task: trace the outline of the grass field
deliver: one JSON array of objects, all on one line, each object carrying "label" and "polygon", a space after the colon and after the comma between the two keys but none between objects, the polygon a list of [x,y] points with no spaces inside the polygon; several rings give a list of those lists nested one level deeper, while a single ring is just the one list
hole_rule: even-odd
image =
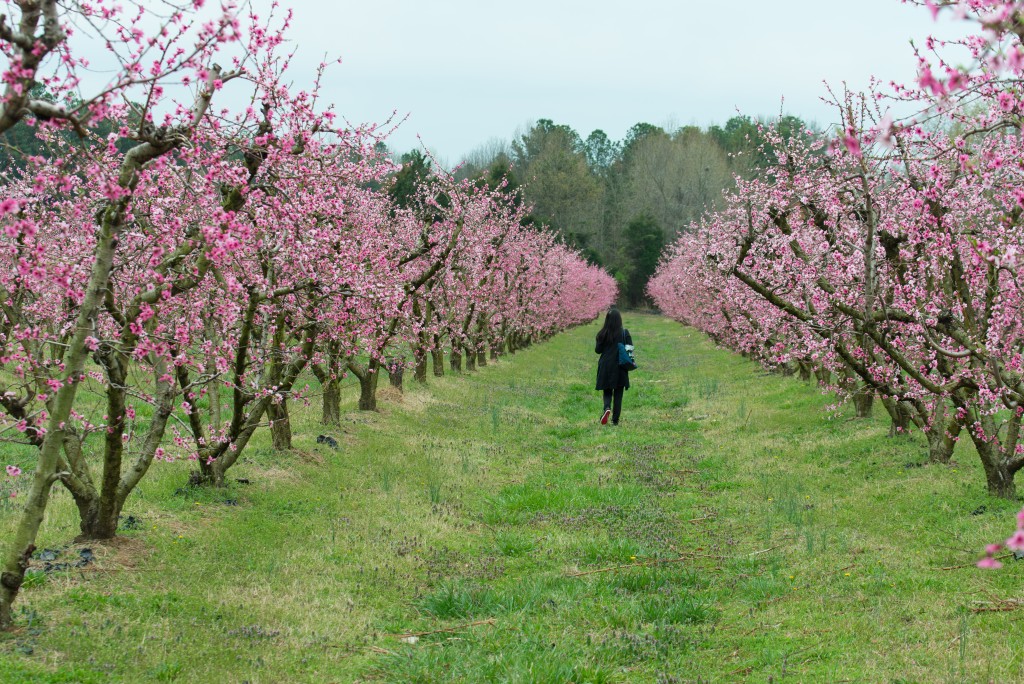
[{"label": "grass field", "polygon": [[[327,430],[317,425],[317,406],[293,411],[297,451],[274,454],[266,434],[253,444],[225,491],[185,489],[188,463],[158,464],[125,510],[133,523],[114,544],[90,546],[97,560],[85,568],[36,576],[19,603],[19,631],[0,637],[0,681],[7,682],[766,682],[1002,682],[1024,680],[1023,612],[971,612],[985,601],[1019,596],[1024,562],[993,572],[972,567],[983,545],[1009,535],[1016,505],[987,497],[977,459],[966,443],[950,466],[927,465],[921,438],[887,439],[883,417],[868,423],[825,411],[831,399],[796,379],[764,374],[750,362],[718,349],[696,333],[662,318],[627,314],[641,366],[626,397],[622,426],[599,428],[600,397],[593,390],[595,325],[578,329],[470,375],[439,379],[384,400],[380,414],[357,413],[353,388],[341,428]],[[71,498],[59,491],[39,545],[78,558]],[[324,431],[340,441],[337,452],[314,441]],[[8,536],[15,512],[0,509],[1,530]]]}]

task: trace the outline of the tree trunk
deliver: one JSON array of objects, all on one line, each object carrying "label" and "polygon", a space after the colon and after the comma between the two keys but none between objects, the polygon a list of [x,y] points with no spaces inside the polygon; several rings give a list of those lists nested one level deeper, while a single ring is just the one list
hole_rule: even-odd
[{"label": "tree trunk", "polygon": [[451,351],[449,360],[450,368],[453,373],[461,373],[463,369],[462,364],[462,353],[454,348]]},{"label": "tree trunk", "polygon": [[903,402],[897,400],[892,398],[885,398],[881,401],[891,419],[891,424],[888,436],[893,437],[900,435],[907,434],[910,428],[911,420],[910,412]]},{"label": "tree trunk", "polygon": [[1021,417],[1013,413],[1007,421],[1005,433],[1000,436],[1000,427],[994,416],[980,413],[973,406],[965,422],[969,424],[980,423],[980,429],[967,429],[984,468],[989,494],[1012,500],[1016,499],[1014,476],[1017,470],[1021,467],[1016,450],[1020,435]]},{"label": "tree trunk", "polygon": [[485,349],[481,349],[477,351],[477,367],[486,367],[488,364],[487,354]]},{"label": "tree trunk", "polygon": [[819,367],[813,371],[819,387],[826,387],[832,384],[832,373],[824,367]]},{"label": "tree trunk", "polygon": [[422,384],[426,384],[427,378],[428,355],[425,350],[422,349],[418,351],[416,358],[416,362],[414,370],[414,380]]},{"label": "tree trunk", "polygon": [[929,460],[934,463],[950,463],[956,444],[956,438],[961,430],[960,423],[954,420],[948,425],[941,422],[926,431],[929,448]]},{"label": "tree trunk", "polygon": [[[75,539],[79,541],[112,539],[116,535],[119,517],[128,497],[146,474],[164,437],[168,420],[174,409],[175,385],[164,360],[158,358],[152,369],[157,390],[154,396],[156,401],[150,423],[138,446],[134,448],[135,458],[126,469],[122,468],[125,423],[123,419],[109,421],[105,439],[102,477],[98,491],[94,484],[88,463],[82,452],[82,438],[72,430],[66,430],[63,445],[64,458],[59,461],[59,479],[71,494],[79,511],[81,534]],[[123,415],[125,411],[124,402],[126,380],[122,374],[123,367],[117,357],[100,356],[108,370],[108,415]]]},{"label": "tree trunk", "polygon": [[79,506],[81,534],[74,539],[77,543],[96,540],[108,540],[114,538],[116,534],[122,506],[114,506],[101,512],[98,506],[89,507],[85,516],[83,509]]},{"label": "tree trunk", "polygon": [[322,414],[321,423],[325,425],[340,425],[340,407],[341,395],[339,383],[337,379],[330,379],[323,385]]},{"label": "tree trunk", "polygon": [[797,361],[800,379],[806,382],[810,382],[812,377],[812,373],[810,365],[802,361]]},{"label": "tree trunk", "polygon": [[428,359],[432,337],[426,329],[434,315],[434,308],[428,299],[422,307],[419,299],[413,299],[413,313],[421,322],[423,328],[416,336],[415,343],[411,345],[414,358],[414,381],[421,384],[426,384]]},{"label": "tree trunk", "polygon": [[[80,536],[76,537],[76,541],[112,539],[116,534],[117,522],[121,508],[116,497],[116,486],[114,492],[105,491],[106,497],[105,505],[101,505],[101,494],[94,486],[82,453],[80,436],[70,433],[65,436],[63,448],[65,456],[58,465],[60,469],[71,474],[62,481],[71,494],[79,513]],[[109,482],[105,483],[109,487]]]},{"label": "tree trunk", "polygon": [[271,432],[273,449],[277,451],[287,451],[292,449],[292,433],[290,425],[290,418],[286,399],[282,399],[281,403],[271,403],[268,408],[268,416],[271,422]]},{"label": "tree trunk", "polygon": [[311,369],[315,377],[320,381],[323,393],[321,423],[325,425],[340,425],[340,414],[341,392],[340,380],[342,373],[342,361],[340,357],[340,343],[332,339],[327,345],[325,352],[325,365],[313,364]]},{"label": "tree trunk", "polygon": [[431,351],[433,374],[436,377],[443,377],[445,373],[444,366],[444,352],[439,346]]},{"label": "tree trunk", "polygon": [[866,419],[871,417],[872,413],[874,397],[874,392],[869,389],[863,389],[854,393],[853,400],[856,412],[856,418],[861,419]]},{"label": "tree trunk", "polygon": [[404,391],[403,383],[404,375],[404,366],[400,363],[388,364],[388,372],[389,382],[391,386],[400,392]]},{"label": "tree trunk", "polygon": [[[271,398],[267,396],[255,401],[237,432],[229,442],[222,441],[205,450],[200,451],[198,461],[201,470],[190,475],[190,484],[211,484],[216,487],[225,487],[226,473],[238,460],[252,436],[260,426],[271,405]],[[290,392],[294,377],[287,384],[286,390]],[[308,347],[306,354],[310,353]]]},{"label": "tree trunk", "polygon": [[377,382],[379,375],[379,362],[371,360],[365,373],[359,378],[360,384],[360,396],[358,406],[359,410],[368,411],[376,411],[377,407],[376,396]]},{"label": "tree trunk", "polygon": [[988,491],[991,495],[1012,500],[1017,500],[1014,479],[1014,475],[999,457],[999,449],[994,443],[988,443],[984,446],[989,453],[981,458],[985,471]]},{"label": "tree trunk", "polygon": [[471,372],[476,371],[476,360],[477,356],[475,350],[466,347],[465,356],[465,363],[467,372]]}]

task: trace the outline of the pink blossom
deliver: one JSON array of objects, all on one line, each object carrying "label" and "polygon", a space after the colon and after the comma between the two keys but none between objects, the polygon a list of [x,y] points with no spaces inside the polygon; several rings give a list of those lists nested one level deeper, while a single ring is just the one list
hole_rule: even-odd
[{"label": "pink blossom", "polygon": [[1005,543],[1007,548],[1014,551],[1024,551],[1024,529],[1018,529]]}]

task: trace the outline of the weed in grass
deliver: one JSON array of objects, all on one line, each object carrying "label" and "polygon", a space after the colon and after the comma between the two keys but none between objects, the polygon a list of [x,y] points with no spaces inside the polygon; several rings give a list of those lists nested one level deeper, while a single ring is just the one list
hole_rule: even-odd
[{"label": "weed in grass", "polygon": [[591,565],[606,563],[611,564],[621,563],[625,564],[635,560],[645,555],[646,550],[642,544],[642,540],[634,539],[613,537],[608,539],[593,539],[585,541],[582,545],[580,553],[580,564]]},{"label": "weed in grass", "polygon": [[386,467],[379,470],[377,474],[380,485],[383,492],[388,493],[392,492],[393,480],[393,474],[389,468]]},{"label": "weed in grass", "polygon": [[689,569],[671,565],[659,566],[658,565],[626,570],[615,574],[608,582],[609,586],[615,591],[630,594],[637,594],[661,592],[674,589],[698,587],[699,581],[699,576],[696,570]]},{"label": "weed in grass", "polygon": [[535,541],[528,535],[514,531],[504,531],[495,535],[495,545],[498,552],[504,556],[517,557],[525,556],[535,550],[537,545]]},{"label": "weed in grass", "polygon": [[41,569],[33,568],[29,568],[25,573],[22,587],[27,589],[44,585],[48,579],[48,573]]},{"label": "weed in grass", "polygon": [[456,640],[432,644],[432,648],[412,646],[381,659],[380,664],[371,670],[371,676],[385,681],[422,684],[444,681],[475,682],[507,682],[515,684],[561,684],[565,683],[610,684],[621,680],[610,666],[598,661],[597,657],[572,645],[553,641],[546,635],[525,634],[517,632],[516,637],[499,646],[492,641],[473,635],[462,635]]},{"label": "weed in grass", "polygon": [[440,480],[432,479],[427,482],[427,492],[429,500],[435,506],[443,503],[442,486]]},{"label": "weed in grass", "polygon": [[747,579],[740,584],[739,594],[743,597],[754,603],[759,603],[771,600],[779,596],[784,596],[789,588],[784,582],[770,575],[762,575]]},{"label": "weed in grass", "polygon": [[659,662],[690,651],[697,644],[697,639],[691,629],[675,624],[654,625],[648,630],[640,631],[617,629],[599,637],[594,646],[609,652],[608,659],[625,663],[638,662]]},{"label": "weed in grass", "polygon": [[718,378],[703,378],[698,382],[697,387],[698,396],[705,401],[711,401],[717,398],[720,393],[720,384]]},{"label": "weed in grass", "polygon": [[815,524],[815,506],[811,501],[810,495],[804,493],[805,489],[801,483],[796,483],[790,478],[780,476],[775,480],[774,495],[770,498],[774,512],[781,516],[798,535],[806,528],[813,528]]},{"label": "weed in grass", "polygon": [[703,597],[695,596],[689,593],[685,593],[681,595],[656,596],[645,599],[639,605],[639,618],[645,623],[672,624],[702,624],[715,620],[716,612],[710,601]]},{"label": "weed in grass", "polygon": [[177,661],[170,661],[161,663],[155,667],[150,669],[148,673],[151,678],[159,682],[173,682],[179,679],[183,673],[184,669],[183,665]]},{"label": "weed in grass", "polygon": [[465,619],[491,615],[497,610],[499,603],[498,597],[494,591],[486,587],[467,585],[461,583],[451,582],[442,585],[432,593],[422,598],[419,603],[420,610],[438,619]]},{"label": "weed in grass", "polygon": [[968,643],[970,631],[970,614],[965,611],[960,617],[960,621],[958,639],[959,640],[958,649],[959,660],[958,665],[960,679],[966,677],[966,663],[968,652]]},{"label": "weed in grass", "polygon": [[691,401],[689,393],[683,391],[666,404],[670,408],[685,408],[689,405]]},{"label": "weed in grass", "polygon": [[250,640],[263,641],[277,639],[281,634],[281,630],[268,629],[260,625],[250,625],[228,631],[228,636]]}]

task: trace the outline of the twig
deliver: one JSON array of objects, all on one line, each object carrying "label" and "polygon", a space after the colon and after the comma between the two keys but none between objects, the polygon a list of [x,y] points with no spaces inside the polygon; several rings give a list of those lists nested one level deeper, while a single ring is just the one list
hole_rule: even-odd
[{"label": "twig", "polygon": [[705,516],[685,521],[691,523],[696,523],[701,522],[707,520],[712,520],[716,519],[717,515],[707,515]]},{"label": "twig", "polygon": [[[976,562],[972,562],[974,563],[970,563],[945,567],[939,568],[940,571],[946,571],[950,570],[966,568],[971,567],[976,567]],[[1012,552],[999,556],[995,557],[996,560],[1000,560],[1008,558],[1014,555]]]},{"label": "twig", "polygon": [[495,625],[495,619],[491,618],[485,620],[477,621],[446,628],[427,631],[401,634],[389,634],[384,636],[394,637],[400,639],[414,637],[421,637],[441,633],[452,633],[472,627],[484,625]]},{"label": "twig", "polygon": [[1017,599],[1011,600],[999,601],[994,605],[982,605],[971,608],[971,613],[994,612],[1008,612],[1024,608],[1024,601]]},{"label": "twig", "polygon": [[581,572],[567,574],[567,577],[578,577],[595,574],[615,571],[628,568],[637,567],[644,567],[661,564],[665,564],[681,562],[692,559],[693,554],[673,559],[663,560],[659,559],[603,568]]},{"label": "twig", "polygon": [[776,546],[766,549],[754,552],[749,554],[749,556],[755,556],[763,554],[786,546],[789,544],[781,544]]}]

